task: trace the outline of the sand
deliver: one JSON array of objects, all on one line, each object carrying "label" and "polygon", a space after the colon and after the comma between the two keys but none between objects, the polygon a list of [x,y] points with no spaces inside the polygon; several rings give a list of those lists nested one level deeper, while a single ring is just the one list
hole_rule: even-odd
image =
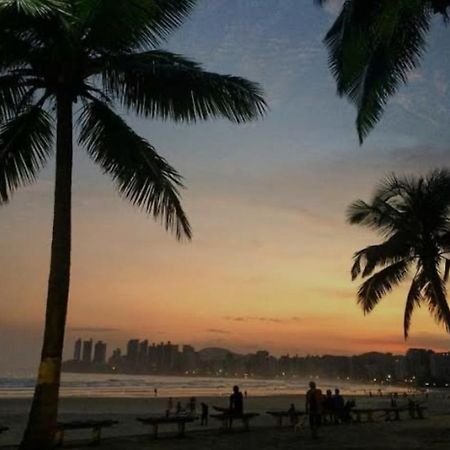
[{"label": "sand", "polygon": [[[125,398],[65,398],[60,401],[60,420],[95,419],[116,419],[121,423],[113,428],[104,430],[101,449],[134,450],[151,448],[155,450],[199,450],[252,449],[259,450],[311,448],[318,449],[450,449],[450,400],[447,395],[430,396],[427,403],[429,410],[426,420],[405,419],[399,422],[379,422],[368,424],[341,425],[323,427],[320,431],[320,440],[313,441],[307,428],[302,429],[296,433],[290,428],[280,430],[275,428],[273,419],[263,413],[270,409],[287,409],[290,403],[295,403],[300,410],[305,402],[301,396],[259,397],[247,399],[246,410],[261,413],[261,417],[256,418],[250,432],[235,431],[225,434],[219,431],[217,422],[211,421],[207,429],[194,425],[188,426],[186,437],[182,439],[174,437],[169,428],[156,442],[149,437],[147,428],[136,421],[136,417],[165,410],[168,399],[158,398],[129,399]],[[0,399],[0,424],[10,426],[10,431],[0,437],[0,448],[10,448],[18,443],[25,423],[30,401],[25,399]],[[379,398],[353,397],[359,406],[389,406],[388,398]],[[75,431],[67,434],[67,442],[89,438],[90,432]],[[199,398],[198,401],[204,401],[211,405],[224,405],[224,398]],[[70,447],[83,448],[80,444]]]}]

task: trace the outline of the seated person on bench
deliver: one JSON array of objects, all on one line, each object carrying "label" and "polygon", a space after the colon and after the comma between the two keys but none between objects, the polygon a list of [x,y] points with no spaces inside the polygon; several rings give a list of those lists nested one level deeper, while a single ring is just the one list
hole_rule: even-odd
[{"label": "seated person on bench", "polygon": [[233,386],[233,392],[230,396],[229,401],[229,408],[218,407],[216,406],[213,407],[215,410],[226,414],[241,415],[243,414],[243,402],[244,398],[237,385]]}]

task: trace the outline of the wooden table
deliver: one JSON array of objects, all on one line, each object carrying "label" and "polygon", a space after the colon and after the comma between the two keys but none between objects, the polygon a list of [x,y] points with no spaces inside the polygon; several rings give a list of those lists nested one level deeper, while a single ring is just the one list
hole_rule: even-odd
[{"label": "wooden table", "polygon": [[[306,413],[302,411],[296,411],[292,413],[288,411],[268,411],[265,413],[273,417],[276,421],[277,427],[281,428],[283,426],[283,422],[286,417],[288,419],[288,423],[289,425],[293,425],[298,422],[299,417],[303,417]],[[293,417],[295,419],[295,423],[292,422]]]},{"label": "wooden table", "polygon": [[227,430],[231,430],[234,421],[241,421],[243,425],[245,430],[248,431],[250,422],[252,420],[260,415],[259,413],[253,413],[249,412],[249,413],[236,414],[230,413],[223,413],[211,414],[210,417],[221,422],[222,424],[222,429]]},{"label": "wooden table", "polygon": [[185,428],[187,423],[191,423],[198,420],[198,416],[194,415],[175,415],[171,416],[151,416],[143,418],[137,418],[138,421],[145,425],[150,425],[152,428],[152,435],[156,440],[158,436],[159,427],[162,425],[176,424],[178,428],[178,436],[182,438],[185,434]]},{"label": "wooden table", "polygon": [[101,432],[103,428],[109,428],[118,423],[118,421],[112,420],[87,420],[85,421],[58,422],[57,426],[56,441],[56,446],[61,447],[63,446],[65,431],[69,430],[88,429],[92,429],[92,444],[97,446],[100,442],[101,438]]}]

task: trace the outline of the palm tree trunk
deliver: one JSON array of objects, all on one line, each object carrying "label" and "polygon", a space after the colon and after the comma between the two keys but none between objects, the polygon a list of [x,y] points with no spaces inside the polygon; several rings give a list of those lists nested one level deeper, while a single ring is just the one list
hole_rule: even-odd
[{"label": "palm tree trunk", "polygon": [[71,237],[71,197],[73,145],[72,136],[72,100],[70,94],[62,93],[57,96],[57,124],[56,165],[53,226],[50,268],[46,309],[45,328],[42,350],[37,382],[28,422],[20,449],[46,449],[53,448],[57,422],[58,402],[62,356],[69,290],[70,272]]}]

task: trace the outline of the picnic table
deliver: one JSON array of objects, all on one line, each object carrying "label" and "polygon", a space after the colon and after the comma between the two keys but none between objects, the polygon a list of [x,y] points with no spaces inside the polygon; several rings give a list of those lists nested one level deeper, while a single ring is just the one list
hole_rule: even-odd
[{"label": "picnic table", "polygon": [[[299,417],[303,417],[306,413],[302,411],[299,411],[291,412],[283,410],[284,411],[266,411],[266,415],[267,414],[273,417],[276,421],[277,427],[281,428],[283,426],[283,422],[286,417],[288,419],[288,423],[289,425],[293,425],[298,422]],[[293,421],[294,418],[294,423]]]},{"label": "picnic table", "polygon": [[424,417],[423,413],[426,407],[421,405],[415,405],[412,407],[393,407],[371,408],[354,408],[350,411],[352,415],[356,416],[355,421],[358,422],[363,422],[363,418],[365,417],[367,422],[374,422],[374,414],[380,414],[380,417],[385,419],[387,421],[397,421],[401,420],[401,413],[409,412],[410,417],[413,418],[423,419]]},{"label": "picnic table", "polygon": [[210,417],[222,423],[222,429],[227,430],[231,430],[234,421],[238,420],[242,422],[244,428],[247,432],[249,429],[249,425],[250,421],[260,415],[259,413],[251,413],[253,412],[239,414],[224,412],[220,412],[222,413],[210,414]]},{"label": "picnic table", "polygon": [[164,425],[176,424],[178,428],[178,436],[182,438],[185,434],[185,428],[187,423],[191,423],[198,420],[198,416],[194,415],[183,415],[179,414],[177,415],[169,416],[165,415],[151,416],[143,418],[135,419],[145,425],[150,425],[152,428],[152,435],[156,440],[158,436],[159,426]]},{"label": "picnic table", "polygon": [[387,420],[400,420],[400,413],[403,409],[392,407],[386,408],[382,407],[380,408],[355,408],[351,409],[352,416],[356,416],[354,420],[359,423],[364,422],[374,422],[374,414],[380,414]]},{"label": "picnic table", "polygon": [[63,446],[65,431],[70,430],[88,429],[92,429],[92,444],[97,446],[100,442],[101,438],[101,432],[103,428],[108,428],[114,425],[118,424],[118,421],[112,420],[88,420],[84,421],[58,422],[57,426],[56,439],[56,446],[61,447]]}]

